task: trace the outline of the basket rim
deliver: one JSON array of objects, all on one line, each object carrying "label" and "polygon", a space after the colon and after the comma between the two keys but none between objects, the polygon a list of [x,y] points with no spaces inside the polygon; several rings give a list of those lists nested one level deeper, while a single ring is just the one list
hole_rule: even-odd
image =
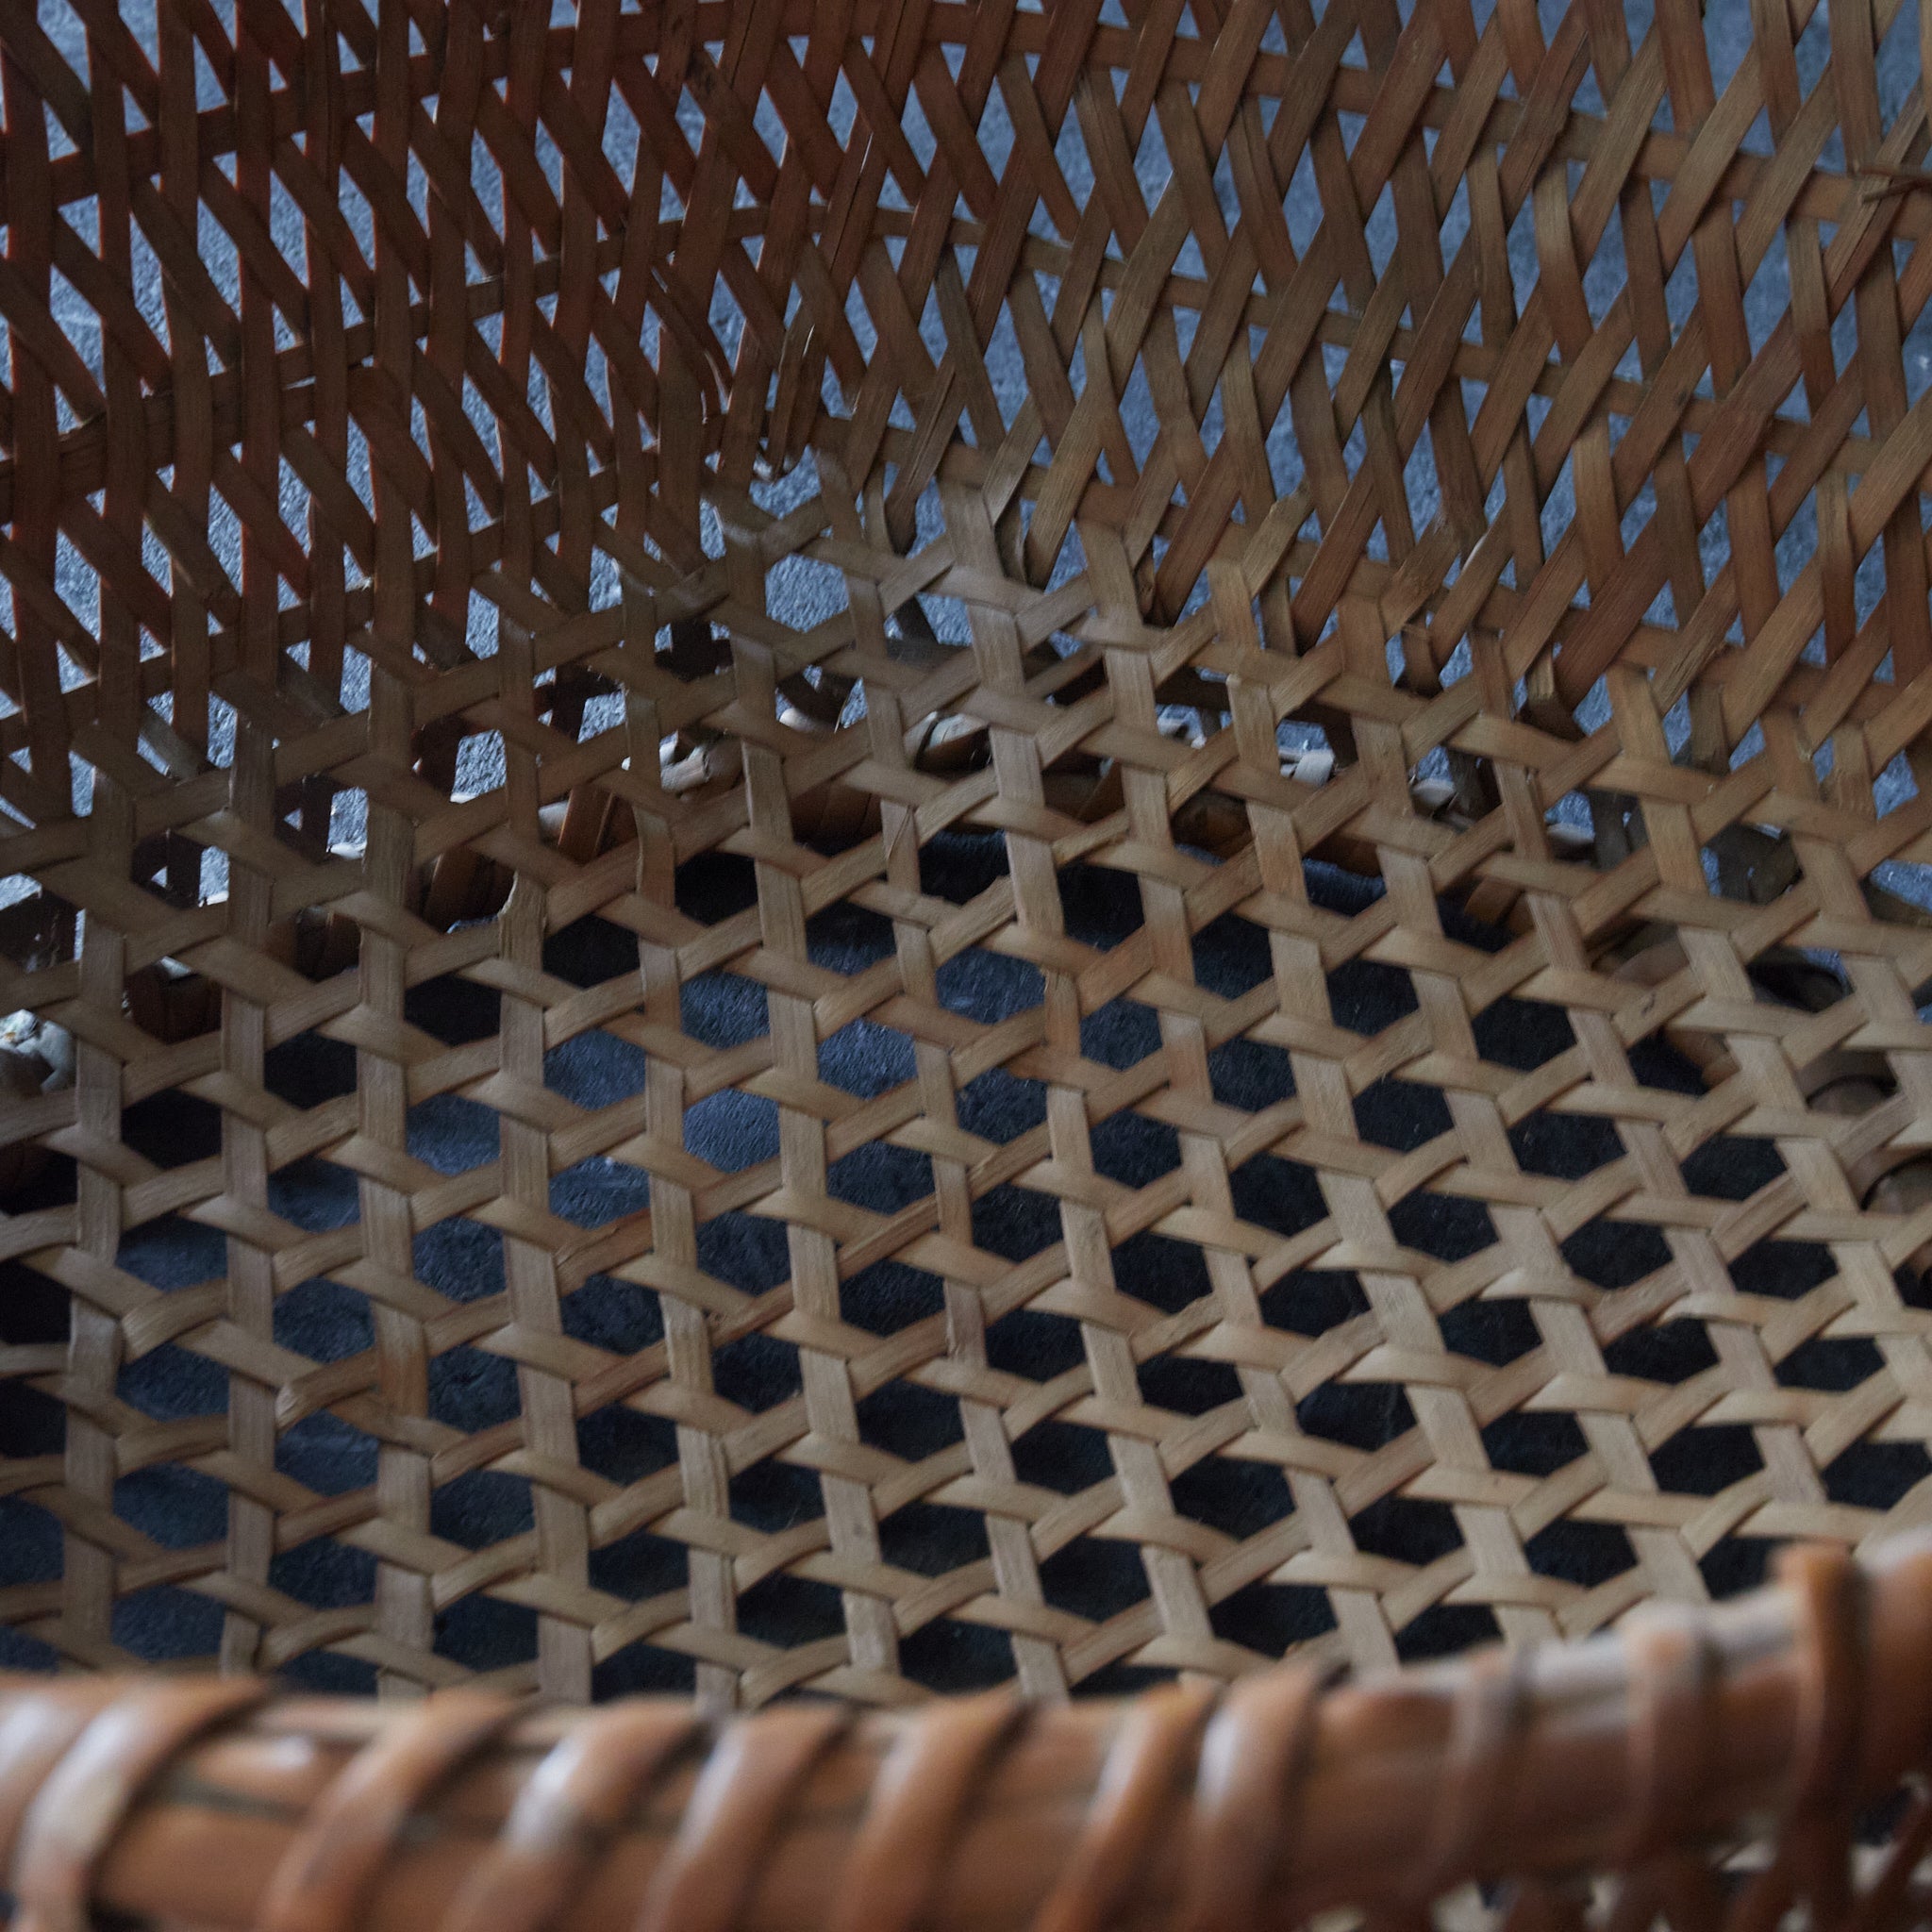
[{"label": "basket rim", "polygon": [[956,1926],[1029,1924],[1060,1932],[1144,1917],[1192,1925],[1295,1922],[1342,1904],[1420,1907],[1468,1881],[1625,1869],[1777,1820],[1823,1820],[1848,1840],[1855,1808],[1894,1787],[1932,1742],[1932,1532],[1910,1532],[1856,1559],[1833,1546],[1783,1551],[1776,1585],[1718,1606],[1641,1605],[1615,1631],[1549,1646],[1479,1651],[1341,1682],[1291,1662],[1224,1687],[1184,1682],[1127,1697],[1033,1706],[1008,1690],[881,1713],[809,1699],[718,1720],[682,1699],[638,1697],[597,1708],[544,1707],[469,1686],[412,1702],[292,1695],[259,1680],[189,1676],[0,1678],[0,1849],[26,1924],[81,1924],[92,1907],[211,1928],[403,1927],[428,1895],[450,1901],[442,1925],[502,1932],[545,1924],[568,1899],[575,1926]]}]

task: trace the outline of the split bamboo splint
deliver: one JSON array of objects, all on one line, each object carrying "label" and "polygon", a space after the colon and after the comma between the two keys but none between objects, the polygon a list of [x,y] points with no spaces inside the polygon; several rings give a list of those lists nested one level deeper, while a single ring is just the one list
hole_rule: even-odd
[{"label": "split bamboo splint", "polygon": [[[478,1834],[503,1821],[541,1740],[594,1737],[595,1802],[695,1768],[680,1720],[521,1719],[494,1700],[678,1684],[712,1716],[797,1690],[869,1705],[1010,1679],[1031,1695],[1390,1665],[1494,1637],[1541,1658],[1293,1703],[1310,1678],[1257,1676],[1251,1705],[1441,1876],[1635,1858],[1624,1772],[1665,1701],[1704,1741],[1642,1771],[1685,1825],[1730,1831],[1788,1786],[1823,1724],[1783,1598],[1705,1624],[1736,1679],[1649,1648],[1626,1723],[1618,1650],[1555,1651],[1655,1600],[1697,1607],[1792,1539],[1859,1549],[1924,1521],[1932,1441],[1932,1040],[1915,1002],[1932,975],[1927,355],[1932,186],[1917,16],[1894,0],[161,0],[152,16],[77,0],[0,14],[0,1655],[114,1674],[163,1660],[397,1692],[469,1688],[425,1721],[265,1706],[198,1745],[225,1691],[8,1690],[0,1804],[101,1698],[137,1746],[308,1765],[208,1898],[163,1897],[133,1844],[225,1845],[244,1826],[156,1784],[105,1865],[29,1832],[32,1922],[72,1924],[84,1870],[117,1907],[211,1924],[313,1911],[283,1855],[306,1806],[371,1806],[474,1757]],[[929,1845],[1036,1759],[1104,1885],[1047,1914],[1206,1912],[1171,1847],[1147,1897],[1119,1895],[1121,1811],[1188,1785],[1256,1899],[1255,1789],[1192,1764],[1193,1690],[1118,1711],[770,1721],[788,1751],[720,1790],[763,1830],[822,1776],[844,1795],[866,1911],[1018,1923],[1041,1907],[1047,1866],[899,1882],[874,1840],[939,1791]],[[1470,1788],[1471,1816],[1427,1813],[1424,1780],[1548,1733],[1553,1778],[1601,1716],[1602,1791]],[[1924,1648],[1895,1581],[1867,1661],[1917,1711]],[[634,1878],[675,1867],[724,1924],[702,1805],[694,1866],[619,1834]],[[1783,1840],[1776,1872],[1840,1870],[1843,1816]],[[1667,1866],[1668,1912],[1709,1919],[1735,1887]]]}]

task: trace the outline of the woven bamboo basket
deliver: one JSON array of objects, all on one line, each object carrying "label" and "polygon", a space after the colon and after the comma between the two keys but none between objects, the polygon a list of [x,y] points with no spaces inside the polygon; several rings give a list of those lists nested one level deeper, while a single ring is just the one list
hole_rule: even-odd
[{"label": "woven bamboo basket", "polygon": [[601,1927],[1223,1927],[1361,1913],[1376,1924],[1906,1926],[1931,1907],[1932,1558],[1907,1535],[1932,1506],[1932,189],[1918,13],[1895,1],[1076,0],[46,0],[0,18],[0,1862],[21,1925]]}]

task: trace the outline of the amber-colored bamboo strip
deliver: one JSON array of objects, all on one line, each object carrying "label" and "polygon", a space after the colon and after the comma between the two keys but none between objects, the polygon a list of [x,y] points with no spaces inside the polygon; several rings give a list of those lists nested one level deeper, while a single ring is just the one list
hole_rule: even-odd
[{"label": "amber-colored bamboo strip", "polygon": [[[1785,1562],[1781,1586],[1711,1610],[1652,1607],[1613,1636],[1506,1657],[1496,1652],[1321,1690],[1292,1670],[1253,1677],[1223,1699],[1184,1685],[1152,1698],[1028,1707],[1001,1695],[856,1718],[824,1705],[797,1704],[708,1728],[672,1701],[525,1713],[475,1691],[413,1705],[276,1696],[182,1748],[100,1840],[92,1903],[152,1922],[213,1928],[332,1924],[314,1900],[336,1900],[366,1932],[411,1932],[473,1917],[485,1890],[497,1932],[551,1922],[597,1932],[639,1924],[640,1904],[722,1881],[742,1887],[726,1921],[752,1932],[805,1932],[846,1923],[854,1887],[872,1896],[868,1848],[884,1832],[931,1888],[915,1907],[933,1932],[1061,1923],[1064,1874],[1092,1912],[1110,1901],[1121,1924],[1166,1924],[1221,1878],[1241,1838],[1230,1819],[1263,1821],[1257,1905],[1277,1924],[1337,1905],[1419,1905],[1467,1879],[1596,1871],[1708,1842],[1774,1813],[1840,1815],[1895,1784],[1932,1742],[1932,1541],[1907,1539],[1863,1568],[1836,1553],[1802,1550]],[[46,1765],[38,1800],[18,1790],[33,1742],[98,1712],[68,1755],[137,1762],[194,1697],[131,1685],[14,1678],[0,1685],[0,1739],[12,1741],[0,1784],[0,1850],[24,1807],[12,1881],[29,1920],[66,1831],[99,1829],[100,1786]],[[718,1878],[721,1836],[733,1840],[736,1877]]]}]

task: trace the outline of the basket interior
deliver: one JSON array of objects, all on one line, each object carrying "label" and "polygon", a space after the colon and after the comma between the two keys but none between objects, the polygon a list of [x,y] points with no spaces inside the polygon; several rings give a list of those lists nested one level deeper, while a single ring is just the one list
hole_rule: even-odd
[{"label": "basket interior", "polygon": [[12,1011],[0,1143],[0,1663],[213,1660],[334,1689],[490,1681],[569,1698],[674,1685],[723,1706],[805,1689],[874,1702],[1012,1678],[1042,1697],[1307,1652],[1354,1665],[1591,1631],[1653,1594],[1690,1600],[1754,1583],[1778,1540],[1861,1541],[1924,1515],[1932,1369],[1919,1274],[1932,1215],[1874,1183],[1932,1146],[1927,765],[1932,208],[1914,12],[1894,1],[1692,0],[1055,0],[1053,5],[239,2],[134,12],[58,0],[0,21],[5,225],[0,277],[0,1013]]}]

